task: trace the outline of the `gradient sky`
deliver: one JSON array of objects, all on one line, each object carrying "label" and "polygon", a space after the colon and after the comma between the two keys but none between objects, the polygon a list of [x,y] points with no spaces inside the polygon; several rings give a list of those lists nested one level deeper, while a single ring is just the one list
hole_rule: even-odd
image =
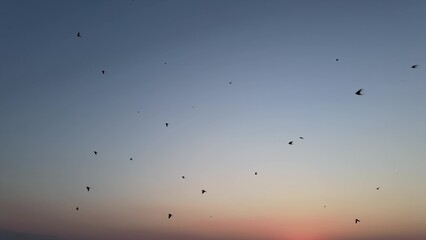
[{"label": "gradient sky", "polygon": [[[426,240],[426,30],[426,1],[190,1],[186,0],[132,1],[37,1],[1,0],[0,8],[0,239],[99,240],[119,239],[222,240],[258,239],[267,240]],[[366,89],[364,97],[353,94],[360,88]],[[359,218],[361,223],[354,225],[354,218]],[[94,188],[87,193],[85,185]],[[175,215],[168,221],[168,213]]]}]

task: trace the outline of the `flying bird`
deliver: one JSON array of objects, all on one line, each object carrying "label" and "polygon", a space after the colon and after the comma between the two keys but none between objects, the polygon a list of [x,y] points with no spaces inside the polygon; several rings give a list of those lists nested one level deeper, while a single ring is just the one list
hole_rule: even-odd
[{"label": "flying bird", "polygon": [[305,139],[303,137],[299,137],[301,139]]},{"label": "flying bird", "polygon": [[359,95],[363,95],[363,92],[362,94],[363,89],[360,89],[354,94]]},{"label": "flying bird", "polygon": [[94,151],[94,154],[97,155],[97,151]]},{"label": "flying bird", "polygon": [[76,207],[77,212],[79,209],[79,207]]},{"label": "flying bird", "polygon": [[413,69],[418,67],[418,65],[414,65],[410,67],[413,68]]},{"label": "flying bird", "polygon": [[376,190],[379,190],[380,188],[381,187],[377,187]]},{"label": "flying bird", "polygon": [[105,70],[100,71],[103,73],[101,74],[105,74]]},{"label": "flying bird", "polygon": [[255,172],[255,175],[257,175],[257,172]]},{"label": "flying bird", "polygon": [[132,156],[130,159],[131,160],[133,160]]},{"label": "flying bird", "polygon": [[359,219],[355,219],[355,224],[356,224],[361,221]]},{"label": "flying bird", "polygon": [[79,31],[77,34],[77,37],[81,38],[81,35]]},{"label": "flying bird", "polygon": [[185,179],[185,176],[182,176],[182,179]]},{"label": "flying bird", "polygon": [[170,219],[173,215],[169,213],[168,215],[168,219]]},{"label": "flying bird", "polygon": [[90,191],[91,187],[87,186],[86,187],[87,191]]},{"label": "flying bird", "polygon": [[201,190],[202,194],[206,193],[206,190]]},{"label": "flying bird", "polygon": [[227,82],[230,84],[232,84],[232,80],[231,82]]},{"label": "flying bird", "polygon": [[339,59],[336,59],[336,61],[339,61]]},{"label": "flying bird", "polygon": [[168,127],[169,123],[165,123],[165,126]]},{"label": "flying bird", "polygon": [[322,206],[325,208],[328,206],[326,205]]},{"label": "flying bird", "polygon": [[292,145],[293,145],[293,141],[291,141],[287,144]]}]

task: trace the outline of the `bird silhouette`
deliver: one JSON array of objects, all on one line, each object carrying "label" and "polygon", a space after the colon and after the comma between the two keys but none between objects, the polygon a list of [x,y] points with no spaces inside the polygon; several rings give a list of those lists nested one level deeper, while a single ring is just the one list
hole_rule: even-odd
[{"label": "bird silhouette", "polygon": [[413,68],[413,69],[418,67],[418,65],[414,65],[410,67]]},{"label": "bird silhouette", "polygon": [[303,137],[299,137],[301,139],[305,139]]},{"label": "bird silhouette", "polygon": [[168,127],[169,123],[168,124],[166,121],[165,126]]},{"label": "bird silhouette", "polygon": [[97,155],[97,151],[94,151],[94,154]]},{"label": "bird silhouette", "polygon": [[362,94],[363,89],[360,89],[354,94],[359,95],[363,95],[363,92]]},{"label": "bird silhouette", "polygon": [[81,35],[79,31],[77,34],[77,37],[81,38]]},{"label": "bird silhouette", "polygon": [[328,206],[326,205],[322,206],[325,208]]},{"label": "bird silhouette", "polygon": [[336,61],[339,61],[339,59],[336,59]]},{"label": "bird silhouette", "polygon": [[379,190],[380,188],[381,187],[377,187],[376,190]]},{"label": "bird silhouette", "polygon": [[293,145],[293,141],[291,141],[287,144],[292,145]]},{"label": "bird silhouette", "polygon": [[168,219],[170,219],[173,215],[169,213],[168,215]]},{"label": "bird silhouette", "polygon": [[255,175],[257,175],[257,172],[255,172]]},{"label": "bird silhouette", "polygon": [[77,212],[79,209],[79,207],[76,207]]},{"label": "bird silhouette", "polygon": [[91,187],[87,186],[86,187],[87,191],[90,191]]},{"label": "bird silhouette", "polygon": [[202,194],[206,193],[206,190],[201,190]]},{"label": "bird silhouette", "polygon": [[100,71],[103,73],[101,74],[105,74],[105,70]]},{"label": "bird silhouette", "polygon": [[230,84],[232,84],[232,80],[231,82],[227,82]]},{"label": "bird silhouette", "polygon": [[131,160],[133,160],[132,156],[130,159]]},{"label": "bird silhouette", "polygon": [[355,219],[355,224],[356,224],[361,221],[359,219]]},{"label": "bird silhouette", "polygon": [[185,179],[185,176],[182,176],[182,179]]}]

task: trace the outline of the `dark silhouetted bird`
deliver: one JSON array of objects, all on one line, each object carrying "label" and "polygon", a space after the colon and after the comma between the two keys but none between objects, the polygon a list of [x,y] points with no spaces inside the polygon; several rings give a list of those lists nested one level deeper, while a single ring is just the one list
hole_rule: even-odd
[{"label": "dark silhouetted bird", "polygon": [[87,191],[90,191],[91,187],[87,186],[86,187]]},{"label": "dark silhouetted bird", "polygon": [[182,176],[182,179],[185,179],[185,176]]},{"label": "dark silhouetted bird", "polygon": [[293,141],[291,141],[287,144],[292,145],[293,145]]},{"label": "dark silhouetted bird", "polygon": [[362,94],[363,89],[360,89],[354,94],[359,95],[363,95],[363,92]]},{"label": "dark silhouetted bird", "polygon": [[168,215],[168,219],[170,219],[173,215],[169,213]]},{"label": "dark silhouetted bird", "polygon": [[231,82],[227,82],[230,84],[232,84],[232,80]]},{"label": "dark silhouetted bird", "polygon": [[76,207],[77,212],[79,209],[79,207]]},{"label": "dark silhouetted bird", "polygon": [[325,208],[328,206],[326,205],[322,206]]},{"label": "dark silhouetted bird", "polygon": [[305,139],[303,137],[299,137],[301,139]]},{"label": "dark silhouetted bird", "polygon": [[94,151],[94,154],[97,155],[97,151]]},{"label": "dark silhouetted bird", "polygon": [[376,190],[379,190],[380,188],[381,187],[377,187]]},{"label": "dark silhouetted bird", "polygon": [[164,64],[167,64],[165,61]]},{"label": "dark silhouetted bird", "polygon": [[413,68],[413,69],[418,67],[418,65],[414,65],[410,67]]},{"label": "dark silhouetted bird", "polygon": [[132,156],[130,159],[131,160],[133,160]]},{"label": "dark silhouetted bird", "polygon": [[100,71],[103,73],[101,74],[105,74],[105,71],[104,70]]},{"label": "dark silhouetted bird", "polygon": [[361,221],[359,219],[355,219],[355,224],[356,224]]},{"label": "dark silhouetted bird", "polygon": [[79,31],[77,34],[77,37],[81,38],[81,35]]},{"label": "dark silhouetted bird", "polygon": [[165,123],[165,126],[168,127],[169,123]]},{"label": "dark silhouetted bird", "polygon": [[257,172],[255,172],[255,175],[257,175]]},{"label": "dark silhouetted bird", "polygon": [[336,61],[339,61],[339,59],[336,59]]},{"label": "dark silhouetted bird", "polygon": [[202,194],[206,193],[206,190],[201,190]]}]

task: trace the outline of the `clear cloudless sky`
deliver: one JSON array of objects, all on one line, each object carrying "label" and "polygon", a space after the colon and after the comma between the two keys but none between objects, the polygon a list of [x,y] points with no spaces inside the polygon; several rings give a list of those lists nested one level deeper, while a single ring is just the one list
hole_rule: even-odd
[{"label": "clear cloudless sky", "polygon": [[[99,240],[125,239],[218,240],[418,240],[426,238],[426,1],[226,1],[222,0],[94,1],[1,0],[0,5],[0,239]],[[364,88],[362,97],[354,94],[359,88]],[[88,193],[85,186],[93,187]]]}]

